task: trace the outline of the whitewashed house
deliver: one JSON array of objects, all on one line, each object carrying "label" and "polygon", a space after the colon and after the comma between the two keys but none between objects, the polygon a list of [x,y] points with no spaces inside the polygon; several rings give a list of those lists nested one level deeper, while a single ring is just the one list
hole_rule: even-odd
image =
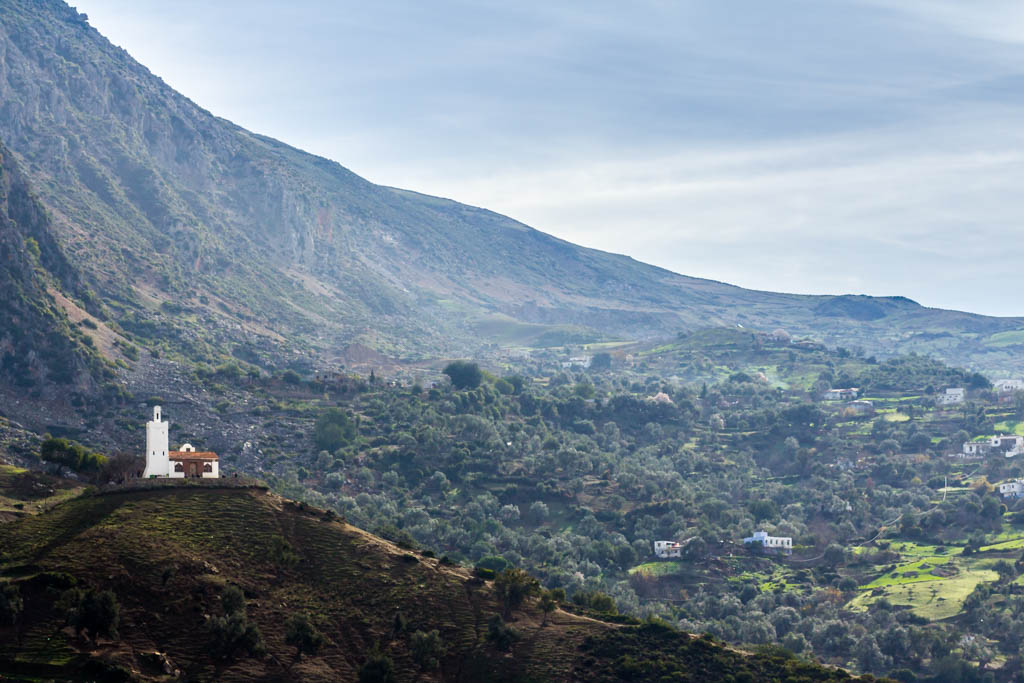
[{"label": "whitewashed house", "polygon": [[955,405],[962,404],[965,400],[966,396],[966,392],[964,388],[947,388],[945,392],[936,396],[936,404],[940,406]]},{"label": "whitewashed house", "polygon": [[152,420],[146,424],[146,466],[143,474],[143,478],[219,478],[219,460],[217,454],[212,452],[199,452],[190,444],[183,444],[179,450],[173,451],[169,450],[168,423],[162,419],[161,406],[155,406]]},{"label": "whitewashed house", "polygon": [[988,441],[971,441],[963,443],[962,452],[958,454],[961,459],[979,459],[984,457],[989,451],[992,444]]},{"label": "whitewashed house", "polygon": [[654,551],[656,556],[660,558],[677,558],[681,557],[681,551],[682,547],[680,543],[673,541],[654,541]]},{"label": "whitewashed house", "polygon": [[1014,435],[1000,435],[991,437],[990,446],[990,450],[1002,453],[1008,458],[1016,456],[1024,451],[1024,436]]},{"label": "whitewashed house", "polygon": [[743,544],[748,545],[759,544],[766,551],[770,551],[788,555],[792,553],[792,537],[776,537],[768,535],[766,531],[757,531],[751,537],[743,538]]},{"label": "whitewashed house", "polygon": [[1009,480],[999,485],[999,492],[1002,497],[1012,499],[1024,497],[1024,483],[1020,480]]},{"label": "whitewashed house", "polygon": [[994,381],[994,388],[999,393],[1010,393],[1020,391],[1024,391],[1024,380],[1016,379],[1002,379]]},{"label": "whitewashed house", "polygon": [[850,388],[830,389],[822,394],[822,399],[828,401],[851,401],[857,399],[859,392],[859,388],[852,387]]}]

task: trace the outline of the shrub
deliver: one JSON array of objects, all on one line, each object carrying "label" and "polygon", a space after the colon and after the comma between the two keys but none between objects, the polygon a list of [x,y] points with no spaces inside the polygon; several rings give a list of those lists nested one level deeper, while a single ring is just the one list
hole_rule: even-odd
[{"label": "shrub", "polygon": [[92,452],[76,442],[61,438],[50,438],[42,443],[40,454],[43,460],[56,463],[67,467],[77,472],[92,472],[99,471],[107,461],[106,457],[98,453]]},{"label": "shrub", "polygon": [[359,674],[359,683],[390,683],[394,682],[393,664],[391,659],[378,651],[374,651],[360,669]]},{"label": "shrub", "polygon": [[4,585],[0,592],[0,623],[12,625],[16,624],[23,610],[23,602],[19,586],[12,584]]},{"label": "shrub", "polygon": [[487,640],[493,643],[500,651],[508,651],[514,643],[522,637],[518,631],[505,623],[498,614],[491,618],[488,624]]},{"label": "shrub", "polygon": [[314,625],[306,614],[298,613],[289,618],[286,624],[286,643],[297,647],[296,658],[301,657],[302,654],[316,654],[322,647],[325,641],[324,637]]},{"label": "shrub", "polygon": [[412,634],[410,641],[410,647],[414,660],[422,671],[433,671],[439,667],[441,658],[446,654],[446,648],[436,628],[428,632],[419,630]]}]

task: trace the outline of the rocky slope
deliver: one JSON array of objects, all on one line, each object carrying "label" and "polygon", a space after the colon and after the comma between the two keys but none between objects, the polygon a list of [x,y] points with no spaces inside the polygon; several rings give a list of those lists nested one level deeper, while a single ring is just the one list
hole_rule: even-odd
[{"label": "rocky slope", "polygon": [[606,338],[644,338],[718,323],[777,328],[884,353],[900,348],[934,352],[954,362],[1011,371],[1021,365],[1016,343],[987,345],[992,334],[1024,327],[1024,322],[928,309],[902,298],[812,297],[758,292],[674,274],[624,257],[578,247],[483,209],[370,183],[337,164],[245,130],[211,114],[176,92],[89,26],[86,18],[59,0],[0,0],[0,136],[24,163],[44,203],[53,212],[59,244],[104,303],[103,312],[144,343],[159,338],[196,357],[216,357],[242,343],[261,353],[296,347],[329,358],[356,341],[391,356],[422,357],[471,352],[482,344],[550,344]]},{"label": "rocky slope", "polygon": [[0,378],[20,392],[61,390],[69,385],[87,388],[108,371],[103,366],[89,338],[72,324],[51,293],[62,289],[70,294],[89,296],[80,283],[77,272],[69,263],[55,237],[46,210],[37,200],[9,151],[0,144],[0,294]]}]

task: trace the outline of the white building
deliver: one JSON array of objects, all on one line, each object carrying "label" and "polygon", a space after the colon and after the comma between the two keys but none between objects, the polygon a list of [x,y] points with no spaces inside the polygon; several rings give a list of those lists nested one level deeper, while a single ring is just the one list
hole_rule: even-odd
[{"label": "white building", "polygon": [[943,394],[939,394],[936,398],[937,405],[953,405],[962,404],[965,400],[966,395],[964,388],[947,388]]},{"label": "white building", "polygon": [[990,444],[990,449],[1004,454],[1007,458],[1015,456],[1024,452],[1024,436],[1012,435],[1000,435],[991,437]]},{"label": "white building", "polygon": [[990,441],[970,441],[963,443],[961,457],[967,459],[981,458],[987,454],[991,447]]},{"label": "white building", "polygon": [[219,478],[219,460],[217,454],[212,452],[197,452],[191,444],[183,444],[179,450],[173,451],[169,450],[168,423],[162,419],[161,406],[155,406],[152,420],[146,424],[146,465],[143,478]]},{"label": "white building", "polygon": [[654,541],[654,551],[656,556],[660,558],[677,558],[681,557],[681,550],[682,546],[678,542],[670,541]]},{"label": "white building", "polygon": [[859,388],[853,387],[849,388],[832,389],[825,391],[822,395],[822,399],[828,401],[851,401],[857,399],[859,394]]},{"label": "white building", "polygon": [[792,553],[792,537],[776,537],[768,535],[766,531],[757,531],[752,536],[742,539],[745,545],[759,543],[764,550],[769,551],[778,552],[788,555]]},{"label": "white building", "polygon": [[589,368],[592,361],[592,356],[580,356],[578,357],[572,357],[567,361],[562,361],[561,365],[564,368]]},{"label": "white building", "polygon": [[1024,380],[1016,379],[1002,379],[994,381],[994,388],[1000,393],[1007,393],[1020,391],[1024,391]]},{"label": "white building", "polygon": [[999,485],[999,494],[1005,498],[1017,498],[1024,497],[1024,483],[1020,480],[1009,480]]}]

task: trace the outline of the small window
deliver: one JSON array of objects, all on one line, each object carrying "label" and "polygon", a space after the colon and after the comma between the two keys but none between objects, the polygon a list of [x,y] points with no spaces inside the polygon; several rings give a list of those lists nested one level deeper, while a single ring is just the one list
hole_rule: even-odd
[{"label": "small window", "polygon": [[175,464],[174,472],[183,472],[184,470],[183,466],[180,462]]}]

